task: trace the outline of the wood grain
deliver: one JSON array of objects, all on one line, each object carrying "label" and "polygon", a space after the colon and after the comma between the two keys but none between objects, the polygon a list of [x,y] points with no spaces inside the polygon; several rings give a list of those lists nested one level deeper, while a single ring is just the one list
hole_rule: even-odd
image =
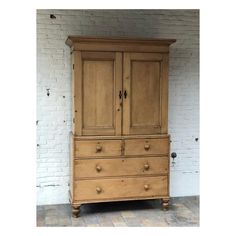
[{"label": "wood grain", "polygon": [[[121,155],[121,140],[98,140],[94,141],[75,141],[75,157],[98,157],[113,156],[117,156]],[[97,149],[100,148],[101,150]]]},{"label": "wood grain", "polygon": [[115,135],[121,135],[122,133],[122,112],[123,112],[122,108],[123,98],[119,96],[122,91],[122,53],[118,52],[116,52],[115,57],[115,79],[116,77],[115,86],[114,98],[115,104]]},{"label": "wood grain", "polygon": [[126,140],[125,141],[125,155],[148,155],[155,154],[164,155],[168,155],[169,153],[169,139],[128,139]]},{"label": "wood grain", "polygon": [[138,44],[143,45],[141,44],[148,45],[169,45],[177,41],[175,40],[177,39],[171,39],[151,38],[140,38],[136,37],[134,38],[128,37],[130,38],[124,37],[108,37],[90,36],[68,36],[66,43],[69,46],[73,46],[74,43],[84,42],[106,43],[106,44],[113,43],[120,43],[125,44],[129,43],[134,44]]},{"label": "wood grain", "polygon": [[74,52],[74,89],[73,87],[74,92],[73,97],[74,95],[74,131],[75,135],[82,135],[82,68],[81,70],[82,66],[81,52],[78,51]]},{"label": "wood grain", "polygon": [[168,54],[164,54],[163,56],[163,60],[161,68],[162,72],[161,81],[161,111],[160,109],[161,115],[161,132],[159,133],[164,133],[162,134],[168,133],[168,78],[169,56]]},{"label": "wood grain", "polygon": [[109,177],[121,176],[144,175],[158,175],[156,174],[162,175],[168,173],[168,157],[143,157],[139,158],[127,158],[107,159],[79,160],[75,160],[75,179],[82,178],[94,178]]},{"label": "wood grain", "polygon": [[123,91],[127,91],[128,95],[126,99],[123,99],[123,121],[122,119],[123,125],[123,135],[129,135],[130,133],[130,74],[131,70],[130,57],[130,53],[124,53],[123,56]]},{"label": "wood grain", "polygon": [[83,52],[82,55],[82,76],[83,82],[82,91],[82,133],[85,135],[93,135],[97,134],[104,135],[115,135],[115,126],[114,122],[116,113],[114,106],[115,106],[114,96],[115,90],[115,82],[116,80],[114,72],[114,65],[115,53],[96,53]]},{"label": "wood grain", "polygon": [[108,38],[100,37],[95,37],[69,36],[66,41],[66,44],[72,48],[72,50],[89,51],[123,51],[134,52],[168,52],[169,50],[169,45],[175,42],[177,40],[173,39],[155,39],[133,38],[118,38],[112,37]]},{"label": "wood grain", "polygon": [[[75,198],[78,202],[78,200],[88,200],[95,199],[118,198],[134,197],[138,198],[145,197],[162,196],[167,194],[167,176],[159,176],[155,177],[143,177],[131,178],[125,177],[127,178],[106,179],[100,180],[101,179],[85,180],[79,180],[75,181]],[[148,187],[145,189],[146,185]]]},{"label": "wood grain", "polygon": [[[162,61],[165,54],[155,53],[124,53],[124,61],[123,65],[124,71],[123,81],[124,87],[124,91],[127,91],[127,97],[124,101],[123,118],[124,125],[123,130],[125,135],[136,134],[157,134],[161,133],[162,119],[161,120],[162,104],[161,105],[162,96],[166,95],[162,91],[161,83],[163,79],[162,76]],[[163,111],[167,111],[163,109]]]}]

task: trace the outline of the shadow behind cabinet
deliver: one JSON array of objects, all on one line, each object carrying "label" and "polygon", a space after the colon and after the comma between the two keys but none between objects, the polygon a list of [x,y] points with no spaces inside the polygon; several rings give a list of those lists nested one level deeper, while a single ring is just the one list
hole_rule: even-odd
[{"label": "shadow behind cabinet", "polygon": [[162,206],[167,209],[169,202],[169,156],[168,113],[168,68],[169,46],[176,41],[172,39],[143,39],[83,37],[69,36],[65,43],[71,47],[72,61],[72,83],[73,105],[72,109],[73,119],[73,128],[71,136],[71,155],[70,162],[71,170],[70,189],[69,193],[73,216],[78,217],[81,204],[97,202],[146,199],[162,199]]}]

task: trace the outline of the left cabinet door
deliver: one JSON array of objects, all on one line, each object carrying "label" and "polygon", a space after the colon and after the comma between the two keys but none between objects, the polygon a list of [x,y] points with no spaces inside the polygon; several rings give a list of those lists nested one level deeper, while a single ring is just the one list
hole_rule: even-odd
[{"label": "left cabinet door", "polygon": [[73,91],[74,97],[73,101],[74,119],[73,118],[74,126],[74,135],[121,135],[121,126],[122,108],[121,110],[122,98],[119,96],[122,89],[122,54],[118,52],[87,52],[75,51],[73,57],[74,72],[73,75]]}]

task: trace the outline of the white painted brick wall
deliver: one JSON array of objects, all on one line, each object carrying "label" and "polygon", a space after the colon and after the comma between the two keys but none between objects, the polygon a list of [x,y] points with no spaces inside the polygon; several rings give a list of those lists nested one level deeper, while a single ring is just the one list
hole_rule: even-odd
[{"label": "white painted brick wall", "polygon": [[[64,44],[68,35],[115,36],[169,38],[176,38],[177,42],[171,46],[170,55],[169,110],[169,132],[172,138],[171,152],[177,152],[176,164],[171,167],[171,196],[199,195],[199,143],[194,139],[199,137],[199,10],[37,10],[37,118],[38,122],[37,129],[37,204],[53,204],[68,203],[69,161],[69,133],[71,129],[71,63],[69,47]],[[54,14],[57,19],[50,19],[50,14]],[[47,88],[50,88],[50,96],[47,96]]]}]

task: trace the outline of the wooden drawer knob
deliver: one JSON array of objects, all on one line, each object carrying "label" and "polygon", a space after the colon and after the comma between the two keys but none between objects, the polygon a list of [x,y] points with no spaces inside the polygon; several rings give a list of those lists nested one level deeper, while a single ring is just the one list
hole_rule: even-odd
[{"label": "wooden drawer knob", "polygon": [[148,163],[144,164],[145,171],[146,169],[147,171],[150,167]]},{"label": "wooden drawer knob", "polygon": [[102,150],[102,146],[101,145],[97,145],[96,148],[96,152],[101,152]]},{"label": "wooden drawer knob", "polygon": [[96,187],[96,191],[99,195],[102,191],[103,190],[99,187]]},{"label": "wooden drawer knob", "polygon": [[149,190],[149,186],[150,185],[146,184],[145,183],[144,188],[146,191]]},{"label": "wooden drawer knob", "polygon": [[150,148],[150,144],[145,144],[144,147],[144,148],[147,152]]},{"label": "wooden drawer knob", "polygon": [[100,172],[102,169],[102,167],[98,165],[96,167],[97,172]]}]

